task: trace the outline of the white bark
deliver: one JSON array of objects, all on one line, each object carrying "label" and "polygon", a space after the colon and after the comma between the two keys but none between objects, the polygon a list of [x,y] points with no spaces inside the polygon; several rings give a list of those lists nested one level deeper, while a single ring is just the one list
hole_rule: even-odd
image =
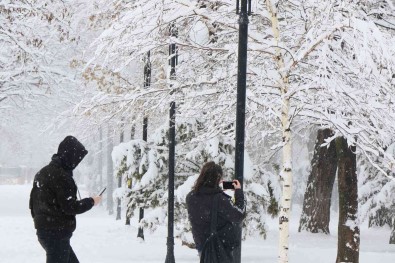
[{"label": "white bark", "polygon": [[285,68],[284,56],[279,46],[280,37],[280,33],[276,7],[272,4],[270,0],[266,0],[266,4],[271,18],[272,28],[276,49],[276,56],[275,58],[277,71],[279,75],[278,85],[281,91],[282,102],[281,115],[281,124],[283,145],[282,160],[282,170],[281,174],[282,188],[282,195],[280,204],[279,225],[279,250],[278,263],[288,263],[289,233],[289,225],[292,190],[292,150],[290,124],[290,98],[288,92],[289,85],[288,72],[284,70]]},{"label": "white bark", "polygon": [[[281,177],[282,183],[282,195],[280,204],[279,225],[279,262],[284,263],[288,262],[289,229],[290,211],[291,206],[292,188],[292,156],[291,133],[289,128],[290,124],[289,117],[289,98],[284,97],[283,101],[282,114],[282,119],[283,139],[284,143],[283,147],[282,160],[283,164]],[[286,91],[285,86],[282,90]]]}]

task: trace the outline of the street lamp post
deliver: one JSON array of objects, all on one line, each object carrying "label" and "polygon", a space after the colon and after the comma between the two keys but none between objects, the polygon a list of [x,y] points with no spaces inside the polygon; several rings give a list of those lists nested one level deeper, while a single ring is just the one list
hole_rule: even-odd
[{"label": "street lamp post", "polygon": [[[235,178],[240,181],[242,188],[243,186],[244,154],[245,128],[245,119],[246,97],[246,85],[247,63],[247,54],[248,32],[248,25],[249,21],[248,16],[251,12],[251,0],[237,0],[236,7],[236,13],[239,14],[239,33],[238,56],[238,65],[237,88],[236,130],[235,149]],[[235,263],[241,263],[241,245],[234,253],[235,259]],[[242,237],[242,231],[240,231],[240,241]],[[239,1],[241,1],[241,8],[240,8]]]},{"label": "street lamp post", "polygon": [[[170,109],[169,113],[170,117],[169,130],[169,166],[168,205],[168,226],[167,249],[167,254],[166,258],[165,263],[175,263],[174,252],[174,185],[175,163],[175,112],[176,106],[174,100],[170,104]],[[175,80],[176,76],[175,67],[177,63],[177,48],[175,43],[171,43],[169,46],[170,68],[170,81]],[[170,25],[170,33],[171,37],[177,37],[178,33],[175,24]]]}]

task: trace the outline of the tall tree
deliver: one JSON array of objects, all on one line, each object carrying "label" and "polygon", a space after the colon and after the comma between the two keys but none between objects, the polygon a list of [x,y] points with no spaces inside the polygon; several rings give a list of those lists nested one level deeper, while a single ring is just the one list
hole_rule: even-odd
[{"label": "tall tree", "polygon": [[317,136],[313,158],[311,162],[311,171],[307,183],[307,187],[304,198],[302,214],[300,220],[299,231],[304,230],[314,233],[322,232],[323,233],[329,234],[330,208],[333,187],[336,175],[337,166],[337,162],[335,142],[333,141],[326,146],[322,146],[325,142],[325,140],[335,135],[331,129],[321,129],[317,131]]},{"label": "tall tree", "polygon": [[[385,53],[393,54],[392,47],[389,51],[380,40],[382,35],[389,35],[370,23],[365,22],[364,5],[359,3],[347,5],[347,8],[329,3],[317,5],[312,1],[301,1],[298,5],[288,2],[266,0],[266,10],[271,21],[271,27],[273,47],[278,50],[273,60],[275,74],[270,74],[266,85],[271,85],[272,92],[280,95],[273,111],[277,113],[281,123],[278,127],[283,136],[282,141],[279,145],[283,151],[282,170],[281,177],[290,177],[292,158],[289,154],[287,133],[291,131],[298,132],[298,127],[306,125],[305,121],[311,124],[316,121],[321,125],[326,124],[340,136],[345,135],[349,141],[355,143],[367,158],[383,151],[382,141],[372,144],[367,138],[368,134],[374,134],[378,126],[371,126],[373,115],[386,118],[376,106],[369,107],[369,111],[366,115],[365,100],[361,97],[354,99],[353,91],[362,92],[368,96],[377,87],[381,87],[384,94],[388,94],[391,86],[390,73],[386,67],[384,80],[379,74],[382,62],[390,68],[394,68],[394,63],[388,60],[380,62],[376,61],[374,53],[376,49],[365,46],[367,39],[379,37],[375,41]],[[289,206],[290,198],[289,191],[292,181],[288,179],[283,185],[283,197],[280,206],[280,249],[279,262],[288,262],[288,236]],[[356,72],[366,70],[366,62],[373,70],[362,80]],[[375,96],[381,104],[386,104],[385,99],[380,96]],[[368,27],[379,35],[370,35],[366,33]],[[369,128],[357,133],[361,126]],[[361,89],[368,82],[370,88]],[[391,156],[387,155],[388,160],[393,160]],[[372,80],[376,85],[370,85]],[[354,85],[360,80],[360,85]],[[272,93],[267,93],[269,99]],[[335,101],[329,96],[336,97]],[[288,22],[282,24],[283,19]],[[327,14],[323,18],[322,13]],[[389,119],[385,123],[390,124]],[[299,23],[304,25],[303,29]],[[361,49],[365,50],[363,55]]]},{"label": "tall tree", "polygon": [[336,148],[338,164],[338,177],[339,199],[339,212],[338,235],[338,247],[336,263],[346,262],[359,263],[360,232],[359,226],[355,223],[358,216],[358,183],[356,165],[356,159],[355,146],[350,146],[344,137],[338,137],[336,140]]}]

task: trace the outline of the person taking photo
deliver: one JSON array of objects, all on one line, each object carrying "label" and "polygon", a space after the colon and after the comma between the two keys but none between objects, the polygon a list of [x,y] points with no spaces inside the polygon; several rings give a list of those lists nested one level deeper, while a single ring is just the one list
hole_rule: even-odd
[{"label": "person taking photo", "polygon": [[[206,162],[203,166],[191,192],[187,195],[186,200],[188,215],[192,228],[192,235],[200,257],[206,242],[212,233],[211,226],[212,211],[217,211],[216,229],[220,234],[223,229],[228,237],[221,238],[229,243],[237,243],[236,240],[228,240],[230,235],[234,239],[239,239],[237,233],[226,233],[227,231],[232,232],[241,227],[241,223],[245,215],[245,207],[244,196],[239,180],[233,180],[232,183],[234,190],[234,200],[224,192],[220,185],[222,183],[223,171],[221,167],[214,162]],[[224,243],[224,247],[231,259],[227,263],[233,261],[233,253],[234,245],[227,246]],[[215,210],[213,207],[215,203],[217,204]]]}]

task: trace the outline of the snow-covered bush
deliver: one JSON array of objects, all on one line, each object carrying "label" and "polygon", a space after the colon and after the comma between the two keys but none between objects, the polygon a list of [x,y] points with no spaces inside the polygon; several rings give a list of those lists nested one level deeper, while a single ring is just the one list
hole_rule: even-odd
[{"label": "snow-covered bush", "polygon": [[[133,140],[119,145],[115,147],[112,155],[117,176],[122,176],[124,180],[132,179],[132,187],[124,196],[128,204],[128,212],[131,216],[137,207],[142,207],[146,209],[144,218],[141,222],[142,226],[152,231],[157,227],[166,223],[168,194],[168,179],[167,175],[168,169],[168,130],[167,125],[163,125],[145,142],[141,140]],[[204,124],[195,119],[191,119],[187,122],[176,123],[176,159],[175,182],[175,216],[176,236],[182,239],[186,244],[191,244],[191,228],[188,218],[185,200],[186,196],[191,190],[203,164],[208,161],[214,161],[223,167],[225,180],[232,180],[234,176],[234,139],[224,135],[218,135],[208,140],[197,139],[197,135]],[[245,157],[245,174],[244,189],[247,202],[247,216],[244,222],[244,237],[258,233],[262,236],[266,237],[265,219],[269,207],[276,209],[278,196],[274,196],[270,184],[276,184],[274,174],[263,173],[261,169],[255,168],[246,152]]]}]

